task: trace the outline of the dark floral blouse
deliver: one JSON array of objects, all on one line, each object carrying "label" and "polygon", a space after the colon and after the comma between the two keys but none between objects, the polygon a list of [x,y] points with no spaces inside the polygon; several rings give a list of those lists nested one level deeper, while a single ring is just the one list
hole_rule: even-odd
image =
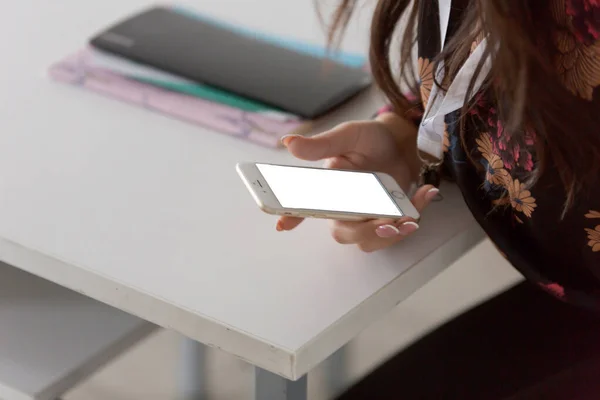
[{"label": "dark floral blouse", "polygon": [[[480,118],[469,118],[468,130],[476,133],[466,136],[466,149],[462,146],[458,131],[458,112],[446,116],[446,133],[444,142],[445,166],[459,186],[472,213],[501,252],[524,276],[560,299],[596,309],[600,309],[600,176],[592,195],[583,200],[577,200],[562,219],[565,195],[558,174],[549,169],[533,187],[527,187],[524,182],[528,172],[532,171],[536,162],[533,146],[537,137],[534,132],[529,133],[525,146],[514,143],[498,118],[494,107],[480,94],[471,113]],[[573,94],[597,105],[600,114],[600,0],[547,0],[554,16],[562,29],[556,33],[556,43],[560,54],[554,62],[565,85]],[[433,66],[430,61],[439,53],[439,27],[436,1],[422,1],[419,28],[419,71],[421,83],[421,100],[426,103],[433,84]],[[456,27],[461,10],[452,8],[448,34]],[[482,164],[479,168],[473,162]]]}]

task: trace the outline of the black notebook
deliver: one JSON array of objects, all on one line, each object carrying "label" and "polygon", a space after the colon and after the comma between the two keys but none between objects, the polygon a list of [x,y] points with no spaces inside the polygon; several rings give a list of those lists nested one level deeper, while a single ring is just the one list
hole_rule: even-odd
[{"label": "black notebook", "polygon": [[361,69],[349,67],[329,60],[325,60],[262,41],[195,18],[167,8],[155,7],[120,22],[90,40],[92,46],[128,59],[172,73],[200,83],[216,87],[255,100],[308,119],[313,119],[332,109],[371,84],[371,76]]}]

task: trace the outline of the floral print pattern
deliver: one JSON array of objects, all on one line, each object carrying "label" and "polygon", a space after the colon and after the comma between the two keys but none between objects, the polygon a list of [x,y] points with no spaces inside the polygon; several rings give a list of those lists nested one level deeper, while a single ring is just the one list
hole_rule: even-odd
[{"label": "floral print pattern", "polygon": [[[594,252],[600,252],[600,225],[597,225],[594,229],[586,228],[584,229],[588,234],[588,238],[589,240],[588,245],[592,250]],[[591,211],[584,216],[589,219],[600,219],[600,212],[596,211]]]},{"label": "floral print pattern", "polygon": [[518,179],[514,179],[509,181],[508,187],[508,191],[511,205],[516,211],[521,212],[527,217],[531,218],[533,212],[537,206],[536,199],[532,196],[530,191],[526,189],[522,183],[520,183]]},{"label": "floral print pattern", "polygon": [[[560,173],[552,162],[546,164],[543,173],[530,183],[538,160],[537,147],[539,139],[535,132],[525,128],[524,135],[515,135],[506,127],[493,99],[493,93],[482,91],[472,100],[466,117],[461,110],[445,115],[444,152],[444,169],[459,187],[468,206],[479,223],[499,250],[525,277],[556,297],[573,303],[600,310],[600,209],[588,204],[600,201],[600,175],[595,184],[590,184],[589,193],[575,199],[570,208],[564,209],[564,192]],[[590,108],[600,113],[600,0],[550,0],[534,4],[541,6],[547,5],[555,23],[548,21],[548,26],[555,27],[556,56],[547,61],[548,65],[555,65],[559,81],[574,95],[590,103]],[[433,62],[439,54],[439,43],[434,32],[440,27],[436,7],[428,7],[429,2],[421,2],[418,39],[419,72],[421,83],[421,101],[426,106],[434,82]],[[449,23],[456,29],[466,9],[456,8]],[[478,37],[472,45],[473,50],[480,41]],[[578,132],[573,132],[574,141]]]},{"label": "floral print pattern", "polygon": [[560,285],[556,283],[539,283],[540,287],[545,290],[549,293],[557,297],[557,298],[562,299],[565,297],[565,292],[564,288]]},{"label": "floral print pattern", "polygon": [[559,53],[555,63],[563,83],[572,93],[585,99],[591,101],[595,87],[600,86],[600,2],[596,0],[552,0],[553,6],[553,14],[560,28],[556,36],[556,43]]},{"label": "floral print pattern", "polygon": [[[495,205],[510,204],[515,211],[522,213],[530,219],[537,205],[536,200],[531,194],[530,190],[526,189],[522,183],[517,179],[513,179],[509,171],[505,168],[505,164],[500,156],[495,152],[492,139],[488,133],[484,131],[476,141],[477,148],[481,154],[484,161],[482,164],[486,167],[486,181],[493,185],[504,188],[508,194],[508,198],[500,198],[495,200]],[[521,218],[516,217],[518,222],[522,222]]]},{"label": "floral print pattern", "polygon": [[600,38],[600,2],[597,0],[567,0],[563,3],[562,1],[558,2],[559,10],[563,10],[564,6],[566,16],[570,18],[570,22],[573,31],[578,41],[589,45],[592,44]]},{"label": "floral print pattern", "polygon": [[469,110],[469,115],[478,122],[478,129],[486,131],[491,140],[492,150],[502,161],[506,170],[513,172],[519,169],[529,172],[534,169],[535,144],[536,136],[534,131],[527,131],[525,134],[525,141],[521,145],[510,133],[506,131],[502,122],[499,118],[496,108],[490,105],[490,100],[481,94],[476,98],[474,106]]},{"label": "floral print pattern", "polygon": [[419,56],[418,63],[420,82],[420,88],[421,100],[423,104],[424,109],[426,109],[434,82],[433,73],[433,65],[429,59],[420,57]]},{"label": "floral print pattern", "polygon": [[507,186],[510,180],[511,180],[508,172],[504,167],[504,163],[500,156],[494,153],[491,137],[486,131],[476,141],[478,149],[481,153],[483,158],[487,161],[486,170],[486,181],[498,186]]}]

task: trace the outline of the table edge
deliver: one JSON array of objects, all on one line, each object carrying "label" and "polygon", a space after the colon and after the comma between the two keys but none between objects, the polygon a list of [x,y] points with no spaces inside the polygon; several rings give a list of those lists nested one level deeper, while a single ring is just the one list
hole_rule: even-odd
[{"label": "table edge", "polygon": [[486,235],[474,220],[458,234],[418,262],[341,318],[298,350],[292,350],[266,341],[247,332],[243,332],[220,322],[167,302],[150,294],[110,279],[95,272],[32,249],[6,238],[0,238],[0,261],[45,279],[165,328],[174,330],[194,340],[229,353],[251,364],[292,380],[299,379],[370,325],[364,321],[372,321],[374,315],[381,317],[450,265],[478,243]]},{"label": "table edge", "polygon": [[0,240],[0,261],[67,288],[167,329],[171,329],[211,347],[217,348],[232,354],[252,364],[286,377],[292,377],[292,371],[294,352],[279,345],[272,344],[251,334],[227,326],[220,322],[170,303],[137,289],[118,282],[88,269],[78,266],[24,246],[3,236]]},{"label": "table edge", "polygon": [[354,338],[371,324],[361,321],[372,321],[375,314],[375,319],[383,317],[392,309],[411,295],[433,278],[451,265],[469,250],[476,246],[486,236],[482,228],[474,221],[458,234],[416,263],[377,292],[342,317],[319,335],[298,350],[294,358],[291,379],[298,379],[304,375]]}]

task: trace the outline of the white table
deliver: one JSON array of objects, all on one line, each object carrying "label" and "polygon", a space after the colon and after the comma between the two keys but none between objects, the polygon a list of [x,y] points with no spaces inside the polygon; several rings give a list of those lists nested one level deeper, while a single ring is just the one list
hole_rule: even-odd
[{"label": "white table", "polygon": [[4,400],[55,400],[152,333],[158,327],[147,322],[26,272],[0,262],[0,398]]},{"label": "white table", "polygon": [[[45,68],[52,62],[82,45],[86,38],[110,22],[151,2],[140,0],[107,0],[93,4],[75,0],[40,1],[23,0],[5,4],[0,15],[0,51],[4,56],[0,69],[0,260],[155,323],[180,332],[194,340],[229,352],[259,367],[257,390],[280,390],[264,396],[283,399],[286,385],[302,394],[307,381],[301,377],[451,263],[483,236],[453,186],[442,188],[446,199],[427,210],[420,231],[396,249],[366,255],[351,247],[338,246],[329,237],[324,221],[309,221],[293,233],[276,233],[273,219],[258,210],[233,169],[237,161],[295,162],[283,151],[266,149],[45,79]],[[202,11],[254,27],[317,42],[324,40],[309,0],[291,2],[231,0],[203,2],[186,2]],[[363,8],[361,18],[350,27],[344,47],[353,51],[366,49],[369,10]],[[349,119],[369,115],[379,100],[369,101],[344,115]]]}]

